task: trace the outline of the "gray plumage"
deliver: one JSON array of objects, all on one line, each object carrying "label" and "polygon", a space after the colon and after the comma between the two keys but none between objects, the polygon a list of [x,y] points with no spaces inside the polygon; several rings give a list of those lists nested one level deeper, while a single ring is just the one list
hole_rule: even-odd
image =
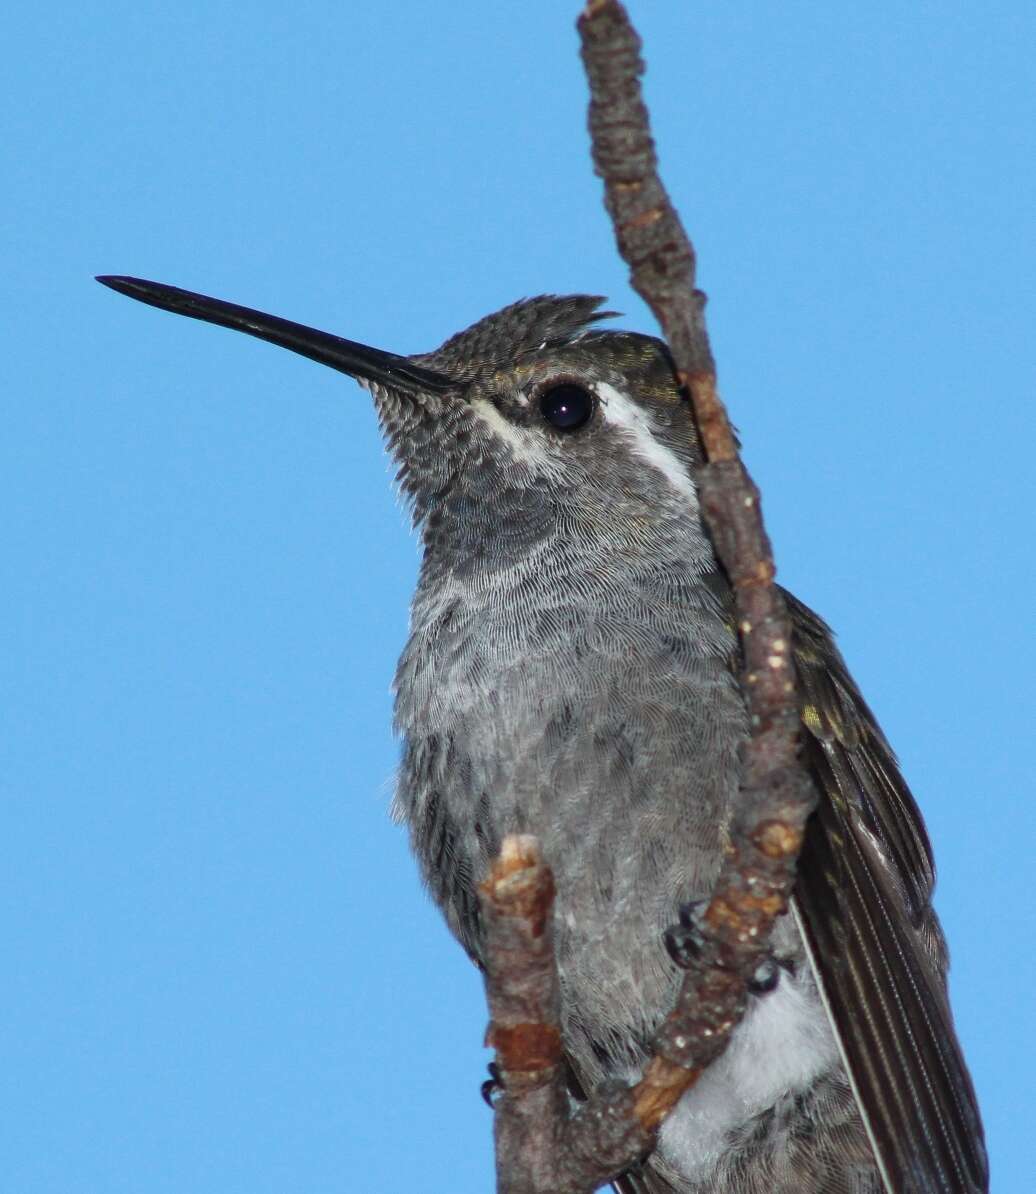
[{"label": "gray plumage", "polygon": [[[682,977],[662,943],[682,904],[708,896],[716,879],[736,791],[747,717],[735,677],[737,650],[728,588],[699,519],[694,479],[700,461],[693,424],[664,346],[651,337],[599,330],[598,299],[541,297],[504,309],[426,355],[398,359],[222,303],[130,278],[107,283],[147,302],[251,332],[335,365],[369,387],[425,547],[408,640],[396,674],[396,725],[404,743],[394,812],[407,826],[425,881],[457,938],[478,964],[482,945],[475,889],[505,833],[535,833],[554,872],[556,948],[562,987],[564,1044],[575,1082],[586,1091],[605,1077],[636,1078]],[[781,976],[774,991],[755,997],[729,1048],[665,1123],[657,1152],[618,1184],[629,1192],[697,1194],[879,1194],[883,1173],[897,1194],[986,1190],[987,1170],[979,1116],[944,992],[946,955],[930,900],[934,876],[925,829],[891,752],[820,619],[789,596],[803,693],[806,756],[820,790],[820,807],[809,824],[792,914],[780,920],[773,947]],[[566,428],[553,425],[546,404],[551,393],[589,399],[589,417]]]}]

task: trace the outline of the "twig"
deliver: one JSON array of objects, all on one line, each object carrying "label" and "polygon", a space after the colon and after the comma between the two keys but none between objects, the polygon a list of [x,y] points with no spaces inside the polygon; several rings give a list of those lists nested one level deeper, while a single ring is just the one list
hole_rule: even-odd
[{"label": "twig", "polygon": [[589,121],[595,169],[605,182],[605,202],[614,226],[619,250],[631,268],[631,283],[655,313],[671,350],[678,378],[691,401],[706,461],[697,476],[703,516],[719,560],[732,584],[743,660],[739,678],[750,716],[750,736],[743,753],[743,772],[726,861],[700,926],[706,942],[699,964],[686,974],[676,1007],[655,1037],[656,1054],[637,1088],[636,1113],[644,1126],[655,1127],[724,1047],[744,1011],[747,983],[763,959],[775,918],[787,909],[805,822],[815,803],[814,785],[797,760],[799,719],[789,619],[774,577],[772,551],[762,521],[758,491],[740,460],[736,440],[716,387],[716,372],[704,321],[705,296],[695,288],[695,252],[658,176],[655,152],[639,82],[643,68],[638,37],[618,0],[590,0],[578,23],[591,94]]},{"label": "twig", "polygon": [[[692,405],[705,459],[697,477],[702,513],[718,558],[732,584],[742,655],[740,682],[750,716],[750,737],[743,750],[741,783],[724,866],[700,925],[703,947],[696,963],[686,974],[675,1007],[655,1035],[655,1054],[633,1090],[610,1086],[596,1092],[574,1118],[568,1119],[562,1083],[556,978],[549,932],[550,872],[536,920],[544,983],[552,993],[540,1004],[522,1003],[522,1019],[501,1032],[496,1009],[510,1006],[496,998],[491,1033],[506,1090],[497,1115],[498,1189],[509,1194],[583,1194],[626,1168],[648,1149],[666,1115],[726,1046],[745,1009],[748,982],[764,960],[775,919],[787,910],[804,826],[816,800],[812,781],[797,760],[799,718],[789,619],[774,577],[772,551],[762,523],[758,491],[740,460],[736,440],[716,387],[716,373],[704,322],[705,296],[695,288],[695,253],[661,182],[640,85],[640,42],[619,0],[590,0],[578,23],[591,97],[589,121],[595,169],[605,182],[605,202],[634,287],[655,313],[670,347],[678,378]],[[520,975],[519,954],[505,944],[490,954],[489,995]],[[535,1066],[507,1043],[521,1037],[537,1042]],[[597,1156],[577,1146],[586,1122],[609,1129],[590,1134]],[[491,877],[483,889],[484,909],[500,883]],[[492,939],[500,929],[489,923],[486,936]]]},{"label": "twig", "polygon": [[498,1194],[588,1194],[649,1150],[654,1140],[634,1113],[634,1091],[619,1081],[599,1089],[578,1114],[571,1118],[560,1032],[560,998],[551,923],[554,888],[550,869],[542,862],[535,837],[511,836],[503,840],[500,854],[479,890],[486,952],[485,981],[491,1019],[486,1042],[496,1049],[496,1065],[502,1090],[496,1103],[495,1132]]}]

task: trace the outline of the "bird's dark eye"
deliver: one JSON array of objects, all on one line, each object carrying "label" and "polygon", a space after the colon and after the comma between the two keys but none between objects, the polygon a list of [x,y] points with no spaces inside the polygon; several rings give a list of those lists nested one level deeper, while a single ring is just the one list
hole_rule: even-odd
[{"label": "bird's dark eye", "polygon": [[595,399],[592,393],[580,386],[572,383],[562,383],[544,390],[539,398],[540,410],[545,420],[558,430],[568,432],[578,430],[587,424],[594,413]]}]

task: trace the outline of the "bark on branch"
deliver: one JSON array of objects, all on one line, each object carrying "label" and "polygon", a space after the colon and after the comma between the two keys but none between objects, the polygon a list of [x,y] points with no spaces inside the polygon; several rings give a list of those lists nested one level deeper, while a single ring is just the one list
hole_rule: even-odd
[{"label": "bark on branch", "polygon": [[611,1086],[596,1092],[574,1117],[569,1116],[561,1055],[558,992],[550,930],[551,879],[529,839],[510,839],[482,890],[489,953],[487,983],[492,1019],[490,1030],[504,1089],[496,1115],[498,1189],[509,1194],[587,1194],[647,1153],[664,1118],[727,1044],[745,1009],[747,984],[764,960],[774,920],[787,910],[805,823],[815,804],[813,783],[797,759],[799,719],[789,619],[774,578],[772,551],[763,526],[758,491],[740,460],[735,437],[716,387],[716,372],[704,321],[705,296],[695,288],[695,253],[657,173],[657,160],[640,86],[640,41],[618,0],[590,0],[577,22],[591,95],[589,121],[595,170],[602,178],[619,250],[631,269],[631,283],[657,316],[694,415],[706,460],[697,477],[702,513],[719,560],[732,583],[742,658],[739,680],[750,714],[750,738],[743,752],[741,784],[726,857],[716,888],[699,924],[705,944],[697,964],[687,972],[675,1006],[656,1034],[654,1056],[635,1087]]},{"label": "bark on branch", "polygon": [[653,1137],[634,1113],[634,1092],[623,1082],[600,1088],[576,1116],[570,1116],[567,1077],[561,1048],[560,997],[552,935],[553,878],[540,856],[536,838],[515,836],[504,839],[500,854],[479,890],[486,951],[485,983],[490,1014],[486,1043],[496,1049],[496,1069],[502,1090],[496,1105],[495,1130],[498,1193],[510,1194],[588,1194],[650,1149]]}]

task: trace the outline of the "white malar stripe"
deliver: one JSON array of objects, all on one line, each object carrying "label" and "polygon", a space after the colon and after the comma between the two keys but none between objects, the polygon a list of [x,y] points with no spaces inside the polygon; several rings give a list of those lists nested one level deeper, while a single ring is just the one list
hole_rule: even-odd
[{"label": "white malar stripe", "polygon": [[632,441],[633,449],[641,459],[661,473],[671,488],[695,510],[698,506],[697,491],[684,462],[670,449],[660,442],[654,435],[649,415],[638,403],[612,386],[604,383],[595,386],[606,419],[610,424],[622,428]]},{"label": "white malar stripe", "polygon": [[510,422],[487,400],[477,400],[472,403],[472,410],[490,429],[494,435],[508,445],[517,459],[528,465],[535,475],[561,478],[564,474],[563,463],[551,454],[540,435]]}]

